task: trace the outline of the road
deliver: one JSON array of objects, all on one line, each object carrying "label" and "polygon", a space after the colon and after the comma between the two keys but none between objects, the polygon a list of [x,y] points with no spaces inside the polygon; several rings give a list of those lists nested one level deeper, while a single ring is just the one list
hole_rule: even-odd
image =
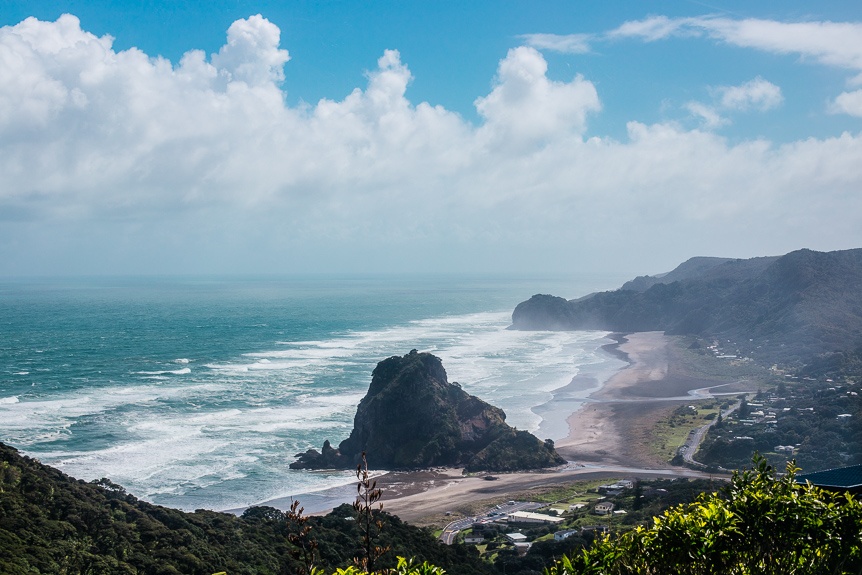
[{"label": "road", "polygon": [[488,510],[486,513],[475,516],[463,518],[449,523],[444,529],[439,539],[443,543],[450,546],[455,540],[459,532],[471,526],[475,523],[500,519],[506,515],[518,511],[533,510],[542,507],[542,504],[531,502],[511,502],[513,503],[502,504]]},{"label": "road", "polygon": [[[711,421],[707,424],[693,431],[681,449],[681,453],[686,463],[700,467],[705,467],[702,463],[695,461],[693,458],[709,428],[717,422],[717,418]],[[722,418],[725,419],[737,409],[739,408],[741,401],[737,403],[721,413]]]}]

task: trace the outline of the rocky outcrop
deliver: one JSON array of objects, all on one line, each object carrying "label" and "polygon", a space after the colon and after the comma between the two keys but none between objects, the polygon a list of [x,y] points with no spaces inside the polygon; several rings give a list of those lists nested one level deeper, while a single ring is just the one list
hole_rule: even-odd
[{"label": "rocky outcrop", "polygon": [[440,359],[433,355],[414,350],[402,357],[394,356],[380,362],[374,370],[369,390],[358,406],[351,434],[335,450],[327,440],[321,452],[313,449],[297,455],[298,460],[289,466],[296,469],[351,468],[357,464],[364,451],[370,464],[377,469],[411,469],[438,466],[463,466],[469,470],[499,471],[551,467],[566,462],[554,451],[552,442],[543,442],[527,432],[515,430],[505,423],[505,412],[467,393],[456,383],[449,383]]}]

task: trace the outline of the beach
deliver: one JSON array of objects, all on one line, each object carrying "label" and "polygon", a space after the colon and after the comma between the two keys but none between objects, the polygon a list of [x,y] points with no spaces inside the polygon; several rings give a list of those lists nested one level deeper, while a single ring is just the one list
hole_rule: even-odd
[{"label": "beach", "polygon": [[[408,521],[420,524],[438,524],[448,517],[469,515],[475,508],[520,496],[528,497],[530,490],[581,480],[616,477],[702,477],[703,473],[681,467],[675,467],[652,456],[646,447],[652,426],[683,401],[709,397],[703,393],[696,397],[689,392],[732,383],[729,379],[707,377],[683,366],[673,339],[660,332],[639,332],[617,337],[618,344],[611,344],[607,351],[625,359],[627,364],[609,378],[587,397],[580,407],[567,415],[568,436],[556,442],[557,451],[570,463],[562,467],[544,471],[495,474],[496,480],[484,480],[485,473],[465,477],[459,469],[439,469],[411,472],[390,472],[376,478],[378,487],[383,489],[384,509]],[[314,501],[308,508],[313,512],[323,512],[322,507],[352,500],[355,485],[310,495]],[[555,400],[565,404],[575,400],[564,388],[554,394]],[[572,389],[583,389],[582,382],[572,380]]]}]

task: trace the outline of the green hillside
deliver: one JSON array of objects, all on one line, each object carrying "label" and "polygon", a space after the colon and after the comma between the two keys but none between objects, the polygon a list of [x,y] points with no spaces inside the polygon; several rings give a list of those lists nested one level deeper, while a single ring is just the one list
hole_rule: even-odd
[{"label": "green hillside", "polygon": [[[123,488],[106,480],[90,483],[77,480],[21,454],[0,442],[0,572],[4,575],[43,574],[90,574],[205,575],[225,571],[231,575],[300,573],[303,564],[295,555],[299,548],[289,541],[289,534],[298,528],[282,511],[266,507],[252,507],[241,516],[202,510],[189,513],[145,503],[124,492]],[[469,548],[441,546],[429,532],[403,523],[397,517],[379,514],[384,524],[379,543],[390,548],[379,563],[381,567],[395,567],[397,555],[426,559],[454,574],[483,575],[491,572]],[[325,517],[313,517],[307,520],[319,548],[319,566],[329,571],[350,565],[361,553],[362,537],[352,507],[344,505]]]}]

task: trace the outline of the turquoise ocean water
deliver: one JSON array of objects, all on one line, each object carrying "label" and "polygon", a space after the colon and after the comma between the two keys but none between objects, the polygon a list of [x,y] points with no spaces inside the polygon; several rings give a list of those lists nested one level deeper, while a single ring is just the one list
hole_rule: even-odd
[{"label": "turquoise ocean water", "polygon": [[441,356],[451,381],[506,411],[509,423],[545,438],[562,438],[568,430],[548,405],[553,391],[569,384],[574,375],[588,373],[602,380],[622,365],[600,349],[607,334],[598,332],[547,333],[507,331],[514,306],[534,293],[552,293],[571,298],[620,285],[624,278],[607,277],[537,280],[502,278],[424,277],[318,278],[276,279],[101,279],[0,281],[0,440],[86,481],[106,476],[145,500],[182,509],[229,509],[348,483],[351,473],[294,471],[287,468],[296,453],[330,439],[336,444],[350,433],[355,406],[367,390],[373,368],[379,360],[416,349]]}]

